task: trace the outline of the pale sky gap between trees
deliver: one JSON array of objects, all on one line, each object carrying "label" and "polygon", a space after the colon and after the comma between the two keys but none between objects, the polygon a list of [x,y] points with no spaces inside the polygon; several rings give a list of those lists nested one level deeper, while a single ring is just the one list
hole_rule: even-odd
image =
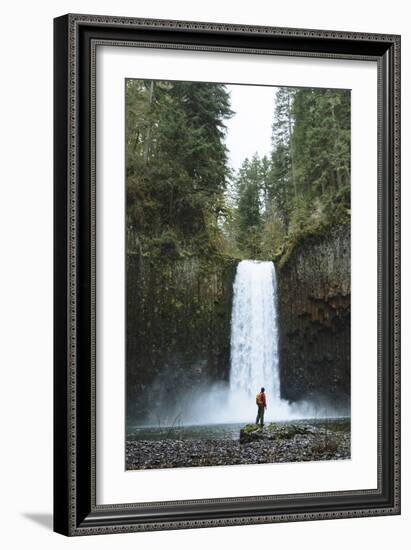
[{"label": "pale sky gap between trees", "polygon": [[246,158],[251,159],[256,152],[260,158],[265,155],[270,156],[272,149],[271,137],[277,87],[271,86],[245,85],[229,85],[225,85],[230,94],[231,102],[231,108],[235,113],[233,117],[225,121],[227,127],[226,142],[228,150],[228,165],[237,172]]}]

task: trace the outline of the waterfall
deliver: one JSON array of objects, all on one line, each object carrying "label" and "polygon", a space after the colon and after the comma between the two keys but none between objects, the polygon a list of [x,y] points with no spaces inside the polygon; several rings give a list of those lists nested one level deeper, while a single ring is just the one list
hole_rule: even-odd
[{"label": "waterfall", "polygon": [[274,263],[267,261],[242,260],[238,264],[233,286],[233,301],[231,319],[231,352],[229,385],[217,384],[198,394],[187,409],[187,423],[196,424],[246,422],[255,421],[256,412],[255,397],[261,387],[265,388],[267,399],[266,422],[327,416],[333,416],[331,409],[327,406],[323,412],[320,402],[314,405],[309,402],[290,403],[280,398],[277,298],[277,281]]},{"label": "waterfall", "polygon": [[233,289],[233,304],[231,324],[231,350],[230,391],[234,393],[245,393],[249,396],[255,395],[263,385],[272,403],[280,400],[279,364],[278,355],[278,332],[276,298],[277,285],[275,268],[272,262],[263,262],[248,260],[243,260],[238,264]]}]

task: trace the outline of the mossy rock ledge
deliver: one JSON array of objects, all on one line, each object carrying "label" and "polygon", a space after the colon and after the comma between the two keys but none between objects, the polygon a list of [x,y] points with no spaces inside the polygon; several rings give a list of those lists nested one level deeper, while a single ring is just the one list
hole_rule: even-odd
[{"label": "mossy rock ledge", "polygon": [[275,423],[265,424],[263,428],[254,424],[246,424],[240,431],[240,444],[262,441],[271,441],[288,439],[292,439],[297,435],[316,435],[318,432],[318,428],[314,426],[304,425],[303,426],[294,424],[280,425]]}]

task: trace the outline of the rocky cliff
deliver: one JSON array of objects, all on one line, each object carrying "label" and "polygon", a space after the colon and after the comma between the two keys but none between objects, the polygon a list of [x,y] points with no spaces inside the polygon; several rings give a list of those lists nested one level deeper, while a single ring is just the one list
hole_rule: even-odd
[{"label": "rocky cliff", "polygon": [[151,259],[136,253],[127,255],[127,338],[126,353],[127,375],[127,415],[130,420],[137,419],[141,421],[148,418],[159,424],[173,423],[177,414],[182,413],[181,403],[186,403],[187,393],[199,387],[228,379],[230,354],[230,326],[232,303],[232,286],[237,260],[220,257],[205,258],[191,257],[170,260],[166,257]]},{"label": "rocky cliff", "polygon": [[319,402],[319,398],[332,403],[345,405],[349,404],[350,386],[350,225],[343,225],[335,228],[324,236],[312,236],[297,245],[283,266],[278,269],[278,304],[279,310],[281,387],[282,397],[291,401],[312,400]]}]

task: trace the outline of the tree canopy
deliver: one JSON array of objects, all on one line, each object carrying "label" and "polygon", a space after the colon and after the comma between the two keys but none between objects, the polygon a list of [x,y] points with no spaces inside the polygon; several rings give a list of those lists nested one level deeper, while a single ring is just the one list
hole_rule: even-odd
[{"label": "tree canopy", "polygon": [[[168,81],[126,80],[127,231],[127,245],[130,250],[173,258],[182,254],[224,254],[241,258],[273,259],[286,256],[288,251],[304,236],[321,232],[332,225],[350,221],[350,94],[348,90],[279,87],[276,91],[272,115],[272,150],[269,156],[246,158],[236,174],[230,169],[225,141],[226,121],[233,116],[228,88],[222,84]],[[243,136],[251,141],[254,136]]]}]

